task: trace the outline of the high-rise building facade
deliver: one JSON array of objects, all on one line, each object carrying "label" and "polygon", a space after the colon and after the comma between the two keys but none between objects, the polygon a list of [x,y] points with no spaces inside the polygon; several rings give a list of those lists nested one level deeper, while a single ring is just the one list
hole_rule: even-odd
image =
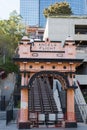
[{"label": "high-rise building facade", "polygon": [[35,25],[39,23],[39,0],[20,0],[20,15],[22,16],[23,20],[25,23],[26,24],[30,25],[34,25],[37,26]]},{"label": "high-rise building facade", "polygon": [[43,12],[44,8],[46,8],[50,5],[55,3],[56,2],[61,2],[65,1],[69,3],[73,13],[73,15],[85,15],[87,13],[87,9],[86,4],[87,6],[87,0],[20,0],[20,13],[23,18],[23,19],[26,25],[27,24],[31,26],[35,26],[44,27],[46,22],[46,18],[44,17]]}]

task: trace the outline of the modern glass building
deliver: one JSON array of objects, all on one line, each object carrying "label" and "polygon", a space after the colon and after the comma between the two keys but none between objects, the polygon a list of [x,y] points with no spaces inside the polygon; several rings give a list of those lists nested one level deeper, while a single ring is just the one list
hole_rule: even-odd
[{"label": "modern glass building", "polygon": [[30,25],[35,25],[36,26],[39,22],[39,0],[20,0],[20,15],[22,16],[23,20],[27,26],[27,24]]},{"label": "modern glass building", "polygon": [[23,19],[26,25],[27,24],[31,26],[35,26],[44,27],[46,22],[46,18],[44,17],[43,12],[44,8],[46,8],[50,5],[55,3],[56,2],[61,2],[65,1],[69,3],[73,13],[73,15],[85,15],[87,12],[87,5],[86,7],[87,3],[87,0],[20,0],[20,13],[23,18]]}]

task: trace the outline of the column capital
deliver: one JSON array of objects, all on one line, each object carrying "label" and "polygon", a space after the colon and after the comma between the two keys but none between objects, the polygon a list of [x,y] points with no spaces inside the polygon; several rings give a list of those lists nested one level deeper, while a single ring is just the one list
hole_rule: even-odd
[{"label": "column capital", "polygon": [[75,85],[71,85],[73,86],[69,86],[68,89],[77,89],[79,87]]}]

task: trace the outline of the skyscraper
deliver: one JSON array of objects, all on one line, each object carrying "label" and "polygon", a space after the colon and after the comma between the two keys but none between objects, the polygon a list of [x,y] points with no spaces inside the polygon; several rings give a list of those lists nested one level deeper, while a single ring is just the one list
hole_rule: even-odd
[{"label": "skyscraper", "polygon": [[31,25],[35,25],[36,26],[39,22],[39,0],[20,0],[20,15],[22,16],[23,20],[25,23],[26,24]]},{"label": "skyscraper", "polygon": [[87,0],[20,0],[20,13],[23,18],[23,19],[26,25],[27,24],[31,26],[37,26],[44,27],[46,22],[46,18],[44,17],[43,12],[44,8],[46,8],[50,5],[55,3],[56,2],[61,2],[65,1],[69,3],[73,13],[73,15],[83,15],[87,13],[87,7],[85,5],[87,1]]}]

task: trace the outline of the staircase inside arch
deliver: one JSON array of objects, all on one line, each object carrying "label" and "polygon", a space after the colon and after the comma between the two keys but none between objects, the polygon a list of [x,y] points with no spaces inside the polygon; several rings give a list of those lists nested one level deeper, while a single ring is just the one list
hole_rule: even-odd
[{"label": "staircase inside arch", "polygon": [[29,112],[33,112],[48,113],[58,113],[58,109],[53,96],[53,91],[50,86],[48,78],[44,78],[38,77],[40,78],[36,78],[35,81],[34,81],[32,86],[29,92]]}]

